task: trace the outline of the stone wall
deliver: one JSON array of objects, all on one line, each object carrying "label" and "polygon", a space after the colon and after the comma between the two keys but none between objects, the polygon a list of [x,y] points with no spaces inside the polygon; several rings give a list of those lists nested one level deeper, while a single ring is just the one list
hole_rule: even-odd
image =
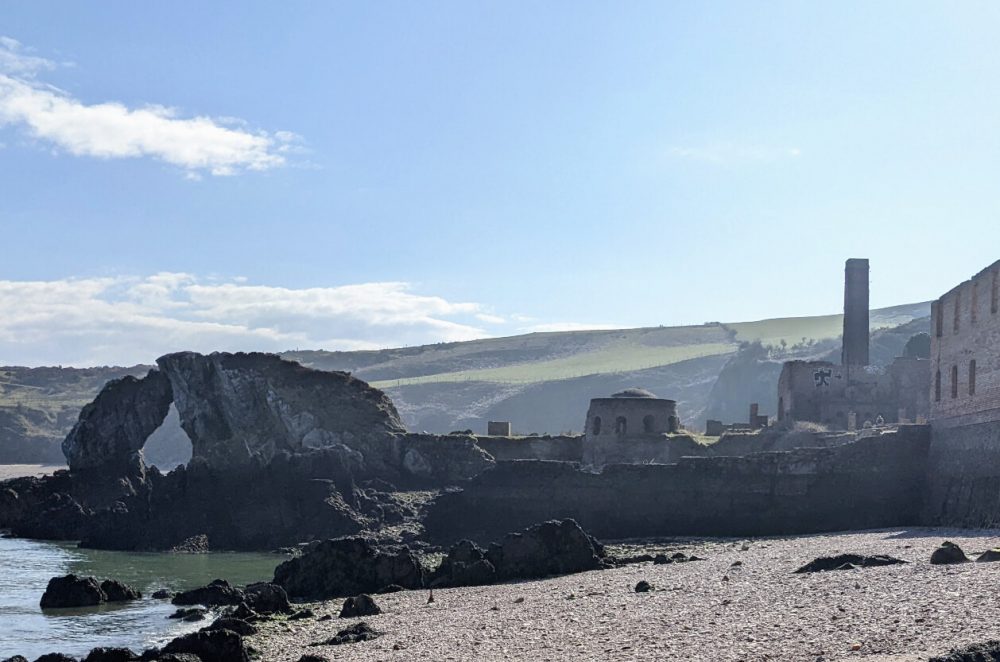
[{"label": "stone wall", "polygon": [[1000,526],[1000,422],[986,422],[976,424],[953,426],[932,424],[932,439],[928,462],[927,494],[924,505],[923,519],[929,525],[984,527]]},{"label": "stone wall", "polygon": [[937,426],[951,426],[1000,420],[1000,261],[944,295],[932,304],[932,349],[931,417]]},{"label": "stone wall", "polygon": [[582,461],[583,435],[565,436],[545,436],[514,437],[508,436],[481,436],[476,438],[477,445],[499,461],[524,460],[538,460],[572,462]]},{"label": "stone wall", "polygon": [[502,462],[471,481],[463,491],[444,494],[433,505],[425,522],[429,537],[443,543],[466,537],[483,543],[542,520],[571,517],[599,538],[690,535],[755,536],[914,525],[919,524],[930,430],[925,426],[905,426],[895,432],[832,448],[817,448],[734,457],[687,457],[668,465],[613,465],[599,474],[580,471],[572,464],[556,462]]}]

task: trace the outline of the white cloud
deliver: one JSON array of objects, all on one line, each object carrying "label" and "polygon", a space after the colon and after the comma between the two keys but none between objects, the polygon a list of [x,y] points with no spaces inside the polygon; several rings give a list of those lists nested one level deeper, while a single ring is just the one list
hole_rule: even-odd
[{"label": "white cloud", "polygon": [[33,137],[47,142],[74,155],[102,158],[154,158],[184,169],[190,178],[197,179],[202,172],[219,176],[251,171],[263,171],[286,164],[286,154],[299,148],[300,137],[288,131],[269,133],[249,130],[242,121],[201,116],[184,118],[174,109],[159,105],[131,108],[116,102],[87,105],[63,91],[36,80],[37,73],[56,67],[52,61],[27,54],[17,40],[0,36],[0,124],[22,127]]},{"label": "white cloud", "polygon": [[337,287],[297,289],[244,284],[236,280],[216,282],[181,273],[161,273],[146,277],[119,277],[31,281],[0,281],[0,365],[29,364],[94,365],[148,363],[170,351],[279,351],[299,348],[362,349],[473,339],[491,335],[476,318],[481,306],[414,293],[406,283],[370,283]]},{"label": "white cloud", "polygon": [[750,145],[722,142],[699,146],[676,146],[669,148],[669,154],[675,158],[696,161],[709,164],[725,166],[770,163],[797,158],[801,155],[801,150],[797,147],[775,147],[760,145]]}]

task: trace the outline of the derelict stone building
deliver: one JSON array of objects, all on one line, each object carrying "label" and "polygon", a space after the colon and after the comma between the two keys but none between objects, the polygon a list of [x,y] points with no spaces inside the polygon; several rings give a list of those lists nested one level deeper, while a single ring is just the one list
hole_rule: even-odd
[{"label": "derelict stone building", "polygon": [[933,379],[931,411],[935,427],[948,427],[1000,420],[1000,261],[948,292],[932,304],[932,343],[931,356]]},{"label": "derelict stone building", "polygon": [[845,267],[844,329],[841,366],[828,361],[791,361],[784,364],[779,380],[778,420],[815,422],[841,429],[882,421],[888,424],[926,420],[929,413],[930,368],[928,359],[910,355],[896,358],[887,368],[869,366],[869,264],[867,259],[849,259]]},{"label": "derelict stone building", "polygon": [[587,414],[583,454],[583,464],[590,466],[602,466],[608,464],[633,462],[642,457],[644,445],[651,445],[650,457],[659,454],[663,435],[678,432],[681,426],[675,401],[661,398],[646,390],[639,388],[630,388],[606,398],[592,398]]}]

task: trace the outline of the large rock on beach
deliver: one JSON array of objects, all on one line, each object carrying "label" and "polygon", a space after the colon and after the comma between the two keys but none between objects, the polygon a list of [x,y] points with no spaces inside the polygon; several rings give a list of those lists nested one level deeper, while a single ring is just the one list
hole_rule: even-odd
[{"label": "large rock on beach", "polygon": [[981,643],[973,644],[962,648],[954,649],[947,654],[931,658],[929,662],[995,662],[1000,661],[1000,641],[995,640],[991,640]]},{"label": "large rock on beach", "polygon": [[196,655],[204,662],[250,662],[250,656],[241,636],[233,631],[225,629],[201,631],[182,636],[171,641],[162,649],[162,653],[183,653]]},{"label": "large rock on beach", "polygon": [[468,586],[489,584],[506,581],[567,574],[605,568],[603,546],[588,534],[572,519],[540,523],[517,533],[511,533],[485,550],[466,539],[454,545],[433,575],[430,584],[434,586]]},{"label": "large rock on beach", "polygon": [[260,614],[291,613],[292,609],[287,593],[283,587],[275,583],[259,582],[247,586],[243,591],[246,605],[253,611]]},{"label": "large rock on beach", "polygon": [[352,618],[374,616],[382,613],[381,609],[370,595],[366,594],[350,597],[345,601],[339,614],[339,618]]},{"label": "large rock on beach", "polygon": [[227,580],[217,579],[205,586],[178,593],[171,600],[172,604],[181,606],[192,605],[202,605],[208,607],[237,605],[245,601],[244,593],[238,588],[231,585]]},{"label": "large rock on beach", "polygon": [[532,526],[519,533],[508,534],[498,543],[491,544],[486,557],[495,568],[498,581],[536,578],[574,573],[603,568],[604,547],[583,530],[575,520],[567,519],[560,521],[554,520]]},{"label": "large rock on beach", "polygon": [[933,552],[930,561],[931,564],[939,565],[946,564],[955,564],[969,562],[969,560],[959,546],[949,541],[944,541],[942,545]]},{"label": "large rock on beach", "polygon": [[387,585],[396,584],[408,589],[419,588],[424,585],[424,570],[416,556],[407,547],[391,548],[378,546],[366,539],[357,536],[323,541],[312,546],[301,556],[282,563],[275,570],[274,583],[280,584],[292,597],[310,599],[323,599],[375,592]]},{"label": "large rock on beach", "polygon": [[101,582],[101,588],[105,595],[107,602],[123,602],[141,599],[142,595],[140,591],[119,581],[109,579]]},{"label": "large rock on beach", "polygon": [[107,596],[102,589],[100,584],[94,577],[82,577],[72,574],[61,577],[55,577],[50,580],[40,600],[41,609],[69,608],[93,606],[101,604],[107,600]]}]

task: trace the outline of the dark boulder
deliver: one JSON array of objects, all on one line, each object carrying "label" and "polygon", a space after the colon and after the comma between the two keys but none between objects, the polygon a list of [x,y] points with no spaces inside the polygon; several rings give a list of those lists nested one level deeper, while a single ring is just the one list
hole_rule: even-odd
[{"label": "dark boulder", "polygon": [[953,564],[969,562],[969,560],[959,546],[949,541],[944,541],[942,545],[933,552],[930,561],[931,564]]},{"label": "dark boulder", "polygon": [[226,580],[216,579],[205,586],[176,594],[171,601],[174,605],[203,605],[207,607],[237,605],[245,601],[245,596],[241,590],[231,585]]},{"label": "dark boulder", "polygon": [[808,573],[859,568],[886,566],[907,563],[906,561],[885,555],[866,556],[855,554],[843,554],[831,557],[820,557],[797,569],[794,573]]},{"label": "dark boulder", "polygon": [[986,551],[981,554],[976,560],[978,562],[996,562],[1000,561],[1000,549],[995,548]]},{"label": "dark boulder", "polygon": [[5,659],[1,662],[30,662],[24,657],[19,655],[16,655]]},{"label": "dark boulder", "polygon": [[76,658],[60,653],[50,653],[41,656],[34,661],[36,662],[77,662]]},{"label": "dark boulder", "polygon": [[300,657],[297,662],[330,662],[329,658],[323,656],[317,655],[308,654]]},{"label": "dark boulder", "polygon": [[81,577],[71,574],[63,577],[55,577],[50,580],[40,602],[41,609],[67,608],[91,606],[96,606],[106,601],[107,597],[97,580],[92,577]]},{"label": "dark boulder", "polygon": [[492,543],[486,558],[495,568],[498,581],[526,579],[568,574],[603,568],[604,548],[584,531],[575,520],[567,519],[560,521],[550,521],[532,526],[520,533],[507,534],[499,543]]},{"label": "dark boulder", "polygon": [[381,609],[370,595],[362,594],[347,599],[343,605],[339,615],[340,618],[352,618],[374,616],[382,613]]},{"label": "dark boulder", "polygon": [[260,614],[290,613],[292,609],[285,589],[276,583],[260,582],[246,586],[243,592],[246,604],[251,610]]},{"label": "dark boulder", "polygon": [[109,648],[101,647],[91,650],[83,662],[137,662],[141,657],[128,648]]},{"label": "dark boulder", "polygon": [[141,592],[119,581],[110,579],[101,582],[101,590],[105,593],[107,602],[121,602],[142,599]]},{"label": "dark boulder", "polygon": [[206,609],[198,607],[193,607],[189,608],[179,608],[172,614],[167,617],[168,619],[183,620],[189,622],[200,620],[204,620],[208,612]]},{"label": "dark boulder", "polygon": [[245,620],[229,617],[222,617],[217,619],[211,624],[202,629],[203,631],[208,630],[218,630],[223,629],[232,631],[242,636],[249,636],[257,633],[258,629]]},{"label": "dark boulder", "polygon": [[639,593],[644,593],[652,591],[652,586],[648,581],[642,580],[636,584],[634,588],[634,592]]},{"label": "dark boulder", "polygon": [[954,649],[945,655],[930,658],[929,662],[996,662],[1000,661],[1000,641],[994,640],[975,644],[958,649]]},{"label": "dark boulder", "polygon": [[337,645],[357,643],[374,639],[383,634],[374,630],[365,622],[359,622],[339,632],[329,639],[311,644],[312,646],[329,645]]},{"label": "dark boulder", "polygon": [[218,630],[201,631],[182,636],[171,641],[162,649],[162,653],[184,653],[196,655],[204,662],[250,662],[250,657],[247,649],[240,635],[230,630],[222,629]]},{"label": "dark boulder", "polygon": [[358,537],[351,537],[324,541],[314,545],[300,557],[288,560],[275,569],[274,583],[279,584],[292,596],[309,599],[321,599],[375,592],[380,588],[389,584],[397,584],[407,588],[421,588],[424,583],[424,570],[415,555],[407,548],[380,548],[368,540]]},{"label": "dark boulder", "polygon": [[430,586],[450,586],[454,587],[465,586],[487,585],[497,581],[495,568],[491,562],[487,560],[487,553],[470,540],[462,540],[452,547],[431,578]]},{"label": "dark boulder", "polygon": [[161,600],[171,599],[174,594],[170,591],[166,589],[160,589],[152,593],[151,597],[154,599]]}]

